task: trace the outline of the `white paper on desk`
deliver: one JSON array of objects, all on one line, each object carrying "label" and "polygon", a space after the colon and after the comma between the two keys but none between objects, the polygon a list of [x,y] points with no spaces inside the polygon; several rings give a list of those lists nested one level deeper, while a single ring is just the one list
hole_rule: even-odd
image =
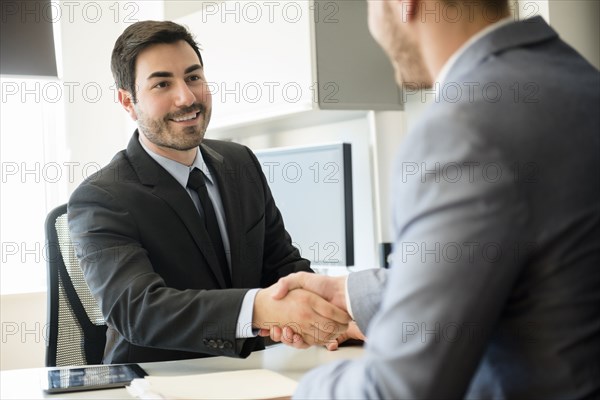
[{"label": "white paper on desk", "polygon": [[131,386],[127,388],[130,394],[143,399],[157,398],[174,399],[227,399],[236,400],[259,399],[273,399],[291,396],[297,386],[297,382],[278,373],[264,369],[255,369],[182,376],[147,376],[143,379],[133,379]]}]

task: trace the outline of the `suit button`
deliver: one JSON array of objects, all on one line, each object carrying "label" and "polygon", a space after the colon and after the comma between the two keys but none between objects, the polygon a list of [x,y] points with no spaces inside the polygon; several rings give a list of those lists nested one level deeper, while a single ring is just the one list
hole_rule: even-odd
[{"label": "suit button", "polygon": [[231,342],[229,341],[225,341],[224,344],[224,348],[227,349],[231,349],[233,346]]},{"label": "suit button", "polygon": [[217,346],[216,342],[214,340],[210,340],[208,344],[209,347],[216,348]]},{"label": "suit button", "polygon": [[217,340],[217,345],[219,349],[223,349],[224,348],[224,344],[222,340]]},{"label": "suit button", "polygon": [[203,339],[203,343],[204,345],[208,345],[209,342],[208,339]]}]

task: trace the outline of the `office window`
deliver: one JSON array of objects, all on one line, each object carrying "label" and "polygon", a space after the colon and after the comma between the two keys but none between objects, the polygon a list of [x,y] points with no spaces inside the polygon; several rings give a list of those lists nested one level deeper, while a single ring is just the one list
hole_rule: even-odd
[{"label": "office window", "polygon": [[0,131],[1,189],[0,194],[0,236],[1,240],[0,293],[5,294],[46,290],[44,222],[46,215],[51,208],[65,201],[67,188],[67,163],[57,161],[65,158],[60,149],[65,149],[61,135],[63,120],[63,95],[57,91],[61,88],[57,80],[26,79],[1,76],[0,81],[1,88]]}]

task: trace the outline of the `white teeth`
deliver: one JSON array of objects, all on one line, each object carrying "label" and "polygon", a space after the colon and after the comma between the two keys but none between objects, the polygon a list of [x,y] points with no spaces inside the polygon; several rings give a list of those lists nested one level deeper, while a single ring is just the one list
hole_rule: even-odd
[{"label": "white teeth", "polygon": [[195,113],[191,114],[177,118],[172,119],[177,122],[182,122],[190,120],[195,118],[197,114],[198,113]]}]

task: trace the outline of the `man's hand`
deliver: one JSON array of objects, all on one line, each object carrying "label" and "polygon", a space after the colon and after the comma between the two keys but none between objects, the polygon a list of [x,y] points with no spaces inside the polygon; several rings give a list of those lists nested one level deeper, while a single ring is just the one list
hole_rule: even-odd
[{"label": "man's hand", "polygon": [[355,339],[365,341],[367,340],[366,336],[362,333],[356,322],[350,320],[350,324],[348,324],[348,329],[343,333],[339,336],[325,345],[328,351],[333,351],[338,349],[339,346],[347,340]]},{"label": "man's hand", "polygon": [[[300,349],[304,349],[310,347],[310,345],[304,342],[301,336],[297,334],[289,327],[284,327],[274,326],[270,332],[266,330],[261,330],[260,336],[270,336],[273,341],[280,342],[292,347]],[[366,338],[354,321],[351,321],[346,331],[334,339],[331,339],[323,345],[330,351],[334,351],[338,349],[341,344],[348,340],[354,339],[366,341]]]},{"label": "man's hand", "polygon": [[341,344],[348,340],[354,339],[359,340],[366,341],[366,337],[364,335],[360,330],[357,324],[353,321],[351,321],[347,330],[335,339],[326,344],[325,346],[328,350],[333,351],[337,350]]},{"label": "man's hand", "polygon": [[[273,287],[273,298],[279,300],[299,289],[304,289],[317,294],[335,306],[347,312],[346,297],[346,277],[342,276],[336,277],[332,277],[302,272],[298,272],[280,279]],[[299,349],[309,347],[312,343],[308,343],[304,341],[302,336],[296,333],[289,327],[274,326],[269,330],[261,330],[260,335],[265,336],[270,336],[273,341],[280,342]],[[330,337],[329,341],[323,343],[328,350],[336,350],[340,344],[349,339],[354,339],[365,340],[366,338],[355,323],[351,322],[347,330],[336,337]]]},{"label": "man's hand", "polygon": [[305,290],[295,290],[277,299],[274,291],[279,290],[276,284],[266,289],[262,289],[257,293],[254,304],[253,321],[253,326],[261,330],[260,335],[266,336],[272,332],[275,327],[289,328],[291,340],[302,341],[304,347],[311,345],[328,343],[347,330],[350,319],[347,313],[315,294]]},{"label": "man's hand", "polygon": [[295,289],[305,289],[318,295],[337,307],[347,312],[346,297],[346,276],[333,277],[303,272],[297,272],[289,275],[279,280],[273,287],[273,299],[282,299],[291,291]]}]

